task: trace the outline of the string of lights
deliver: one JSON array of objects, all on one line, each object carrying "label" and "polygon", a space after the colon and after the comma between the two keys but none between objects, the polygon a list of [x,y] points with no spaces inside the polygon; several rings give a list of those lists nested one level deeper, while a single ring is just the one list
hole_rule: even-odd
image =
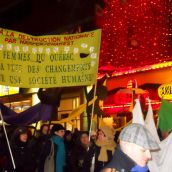
[{"label": "string of lights", "polygon": [[[100,57],[100,65],[98,66],[113,65],[115,68],[114,73],[124,73],[127,71],[132,71],[132,69],[139,68],[144,66],[172,61],[172,52],[171,48],[172,38],[172,4],[171,0],[118,0],[105,0],[105,7],[102,15],[97,17],[97,22],[102,29],[102,43]],[[154,65],[153,68],[157,68]]]}]

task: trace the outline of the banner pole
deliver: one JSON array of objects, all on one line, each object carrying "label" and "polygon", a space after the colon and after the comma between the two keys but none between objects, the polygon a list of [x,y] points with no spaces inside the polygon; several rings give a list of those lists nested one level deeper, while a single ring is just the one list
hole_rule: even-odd
[{"label": "banner pole", "polygon": [[[89,142],[91,137],[92,124],[93,122],[92,123],[93,119],[94,112],[95,104],[95,100],[92,105],[91,118],[89,132]],[[97,89],[97,79],[96,81],[94,91],[93,100],[95,98]]]},{"label": "banner pole", "polygon": [[3,118],[1,111],[1,108],[0,110],[0,115],[2,122],[3,127],[6,139],[9,151],[12,162],[14,170],[15,169],[16,169],[15,163],[14,160],[11,149],[9,141],[6,130]]},{"label": "banner pole", "polygon": [[40,121],[36,122],[36,124],[34,129],[33,136],[37,135],[36,134],[38,123]]}]

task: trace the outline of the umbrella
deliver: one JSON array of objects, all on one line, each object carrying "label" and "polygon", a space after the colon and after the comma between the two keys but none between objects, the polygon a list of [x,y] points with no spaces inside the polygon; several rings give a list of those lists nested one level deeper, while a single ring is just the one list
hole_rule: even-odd
[{"label": "umbrella", "polygon": [[121,89],[118,91],[116,92],[119,93],[132,94],[144,94],[148,91],[138,88],[127,88],[125,89]]},{"label": "umbrella", "polygon": [[131,94],[132,95],[131,110],[133,109],[135,96],[136,94],[139,95],[147,93],[147,91],[139,88],[128,88],[124,89],[119,89],[121,90],[117,91],[117,95],[118,93]]}]

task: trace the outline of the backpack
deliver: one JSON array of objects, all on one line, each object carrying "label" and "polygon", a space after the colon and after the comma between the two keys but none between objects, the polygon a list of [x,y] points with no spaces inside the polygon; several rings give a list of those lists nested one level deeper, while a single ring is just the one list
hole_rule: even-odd
[{"label": "backpack", "polygon": [[54,159],[54,144],[51,140],[51,147],[49,155],[47,156],[44,164],[44,172],[54,172],[55,168]]}]

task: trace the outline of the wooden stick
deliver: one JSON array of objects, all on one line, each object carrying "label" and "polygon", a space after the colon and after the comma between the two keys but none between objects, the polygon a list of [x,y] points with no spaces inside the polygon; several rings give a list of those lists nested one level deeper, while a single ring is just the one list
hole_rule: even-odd
[{"label": "wooden stick", "polygon": [[[91,118],[89,132],[89,142],[91,137],[92,124],[94,112],[95,104],[95,100],[92,105]],[[96,81],[94,91],[93,100],[95,98],[97,89],[97,79]],[[98,115],[98,114],[97,113],[97,115]]]}]

